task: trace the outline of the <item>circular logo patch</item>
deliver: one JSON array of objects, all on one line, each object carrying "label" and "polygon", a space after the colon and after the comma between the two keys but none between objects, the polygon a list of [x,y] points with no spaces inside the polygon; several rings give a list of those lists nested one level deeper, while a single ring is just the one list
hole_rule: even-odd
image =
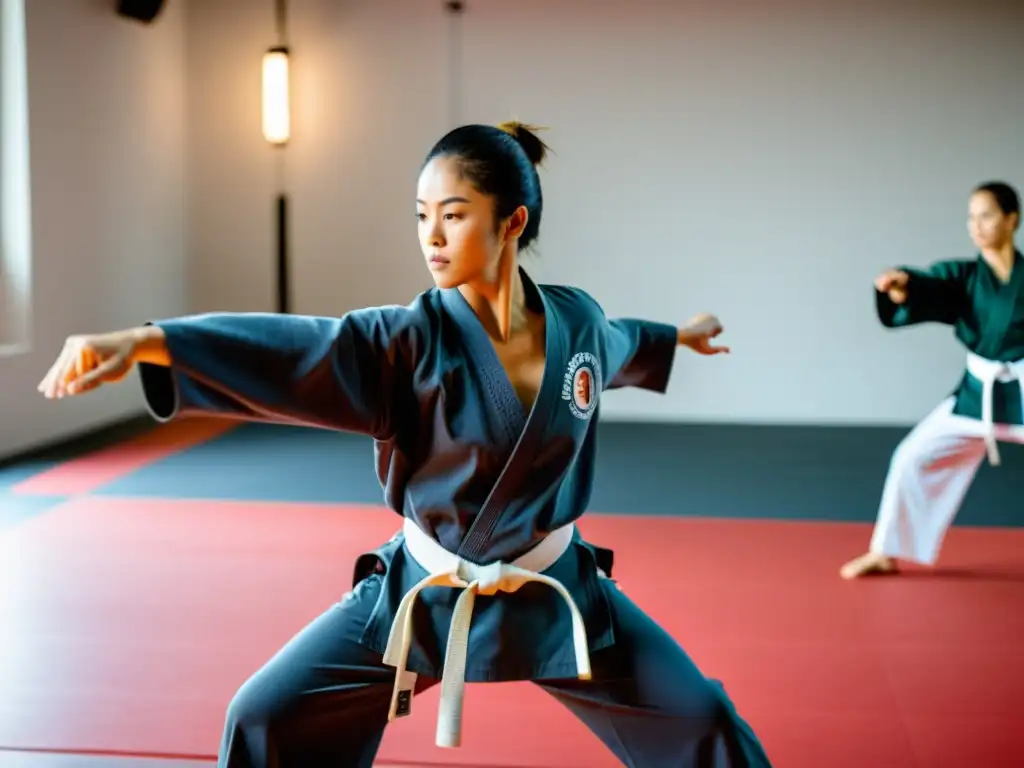
[{"label": "circular logo patch", "polygon": [[568,402],[570,409],[574,416],[580,419],[588,419],[596,406],[601,386],[599,362],[595,356],[589,353],[580,353],[573,356],[570,361],[564,378],[562,398]]}]

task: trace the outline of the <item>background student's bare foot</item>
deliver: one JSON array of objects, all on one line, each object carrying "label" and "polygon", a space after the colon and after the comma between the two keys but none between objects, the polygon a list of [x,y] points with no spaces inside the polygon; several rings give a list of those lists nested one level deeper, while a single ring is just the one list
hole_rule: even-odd
[{"label": "background student's bare foot", "polygon": [[891,558],[884,555],[869,552],[850,561],[841,568],[840,575],[845,579],[852,579],[868,575],[879,575],[897,572],[895,561]]}]

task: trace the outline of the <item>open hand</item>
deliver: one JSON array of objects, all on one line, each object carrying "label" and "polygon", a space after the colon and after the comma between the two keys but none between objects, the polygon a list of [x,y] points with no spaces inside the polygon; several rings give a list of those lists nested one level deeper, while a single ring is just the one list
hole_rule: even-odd
[{"label": "open hand", "polygon": [[711,355],[731,352],[728,346],[713,346],[710,341],[722,333],[723,327],[717,318],[713,314],[702,313],[689,320],[678,332],[678,343],[700,354]]},{"label": "open hand", "polygon": [[67,395],[77,395],[91,390],[103,383],[119,381],[129,372],[133,364],[136,340],[131,333],[122,331],[108,334],[71,336],[67,340],[58,358],[37,387],[47,398],[61,398]]},{"label": "open hand", "polygon": [[907,295],[907,287],[909,280],[909,275],[904,270],[887,270],[876,277],[874,284],[877,291],[887,294],[889,299],[896,304],[902,304],[906,301]]}]

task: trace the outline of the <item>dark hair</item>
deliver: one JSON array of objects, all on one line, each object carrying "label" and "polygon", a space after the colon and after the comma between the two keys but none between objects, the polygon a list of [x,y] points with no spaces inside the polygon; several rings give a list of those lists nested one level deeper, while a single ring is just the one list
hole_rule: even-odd
[{"label": "dark hair", "polygon": [[973,193],[986,192],[992,195],[1001,211],[1006,215],[1017,214],[1019,227],[1020,202],[1018,194],[1014,188],[1005,182],[997,181],[990,181],[977,185]]},{"label": "dark hair", "polygon": [[499,221],[512,215],[520,205],[528,209],[528,221],[519,239],[519,247],[524,250],[538,237],[543,208],[543,197],[537,168],[543,161],[548,151],[547,145],[536,136],[538,128],[511,120],[498,126],[474,124],[462,126],[452,130],[439,140],[427,155],[424,166],[437,157],[457,157],[462,175],[480,192],[495,199],[495,214]]}]

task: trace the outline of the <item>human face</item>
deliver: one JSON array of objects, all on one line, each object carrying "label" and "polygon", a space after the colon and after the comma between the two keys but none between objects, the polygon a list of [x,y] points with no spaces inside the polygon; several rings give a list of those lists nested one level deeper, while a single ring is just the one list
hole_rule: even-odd
[{"label": "human face", "polygon": [[461,174],[456,160],[449,157],[436,157],[426,165],[420,175],[417,187],[417,207],[418,231],[421,248],[434,281],[439,288],[452,288],[484,278],[494,273],[503,247],[500,229],[495,226],[493,199],[480,193]]},{"label": "human face", "polygon": [[985,250],[1002,248],[1007,242],[1012,241],[1018,218],[1016,214],[1007,215],[1002,212],[994,196],[986,190],[972,194],[969,203],[968,230],[973,243],[980,249]]}]

